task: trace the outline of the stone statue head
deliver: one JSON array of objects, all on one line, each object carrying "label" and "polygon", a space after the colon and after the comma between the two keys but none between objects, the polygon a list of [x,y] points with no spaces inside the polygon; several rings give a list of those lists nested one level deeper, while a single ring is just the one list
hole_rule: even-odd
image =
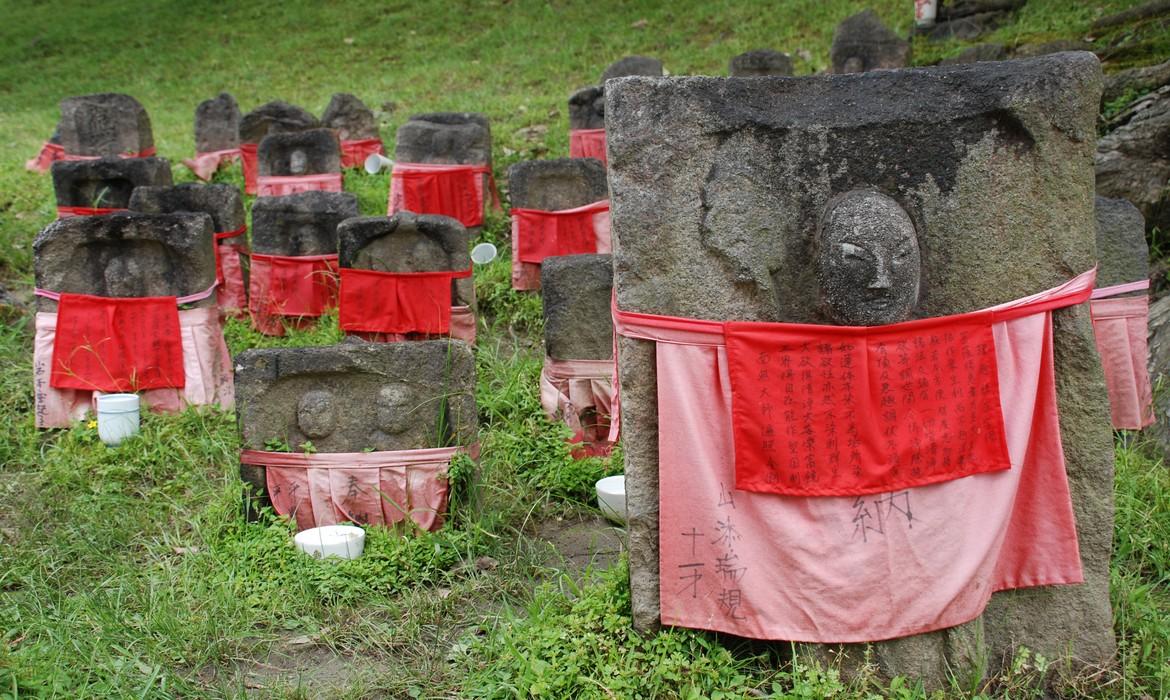
[{"label": "stone statue head", "polygon": [[334,409],[334,398],[332,392],[325,390],[312,390],[303,394],[297,406],[297,423],[302,433],[310,438],[318,439],[327,437],[333,433],[336,427],[336,413]]},{"label": "stone statue head", "polygon": [[290,160],[289,169],[292,175],[301,175],[306,173],[308,165],[308,159],[304,150],[300,149],[295,149],[290,155]]},{"label": "stone statue head", "polygon": [[907,212],[893,199],[878,192],[867,190],[853,190],[830,200],[820,220],[817,233],[817,275],[823,301],[831,318],[840,325],[880,325],[907,320],[917,304],[920,286],[921,262],[915,226]]},{"label": "stone statue head", "polygon": [[414,393],[408,385],[404,383],[384,384],[379,390],[375,401],[378,427],[383,431],[392,435],[400,434],[407,430],[417,418],[413,415],[418,406]]}]

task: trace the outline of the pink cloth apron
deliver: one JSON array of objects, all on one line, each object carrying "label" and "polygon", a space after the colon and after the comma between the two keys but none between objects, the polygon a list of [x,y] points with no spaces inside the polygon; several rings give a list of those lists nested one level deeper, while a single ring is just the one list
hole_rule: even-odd
[{"label": "pink cloth apron", "polygon": [[240,160],[241,156],[240,148],[236,148],[207,152],[198,152],[193,158],[183,159],[182,163],[190,169],[197,178],[205,181],[209,180],[223,165]]},{"label": "pink cloth apron", "polygon": [[550,421],[562,420],[574,433],[570,443],[580,443],[581,449],[574,451],[574,457],[608,455],[617,439],[617,423],[610,419],[615,396],[613,381],[614,365],[613,360],[556,360],[546,355],[540,377],[540,394],[542,406]]},{"label": "pink cloth apron", "polygon": [[312,191],[343,192],[343,179],[341,173],[321,173],[308,175],[290,176],[270,176],[258,175],[258,181],[257,192],[258,196],[282,196]]},{"label": "pink cloth apron", "polygon": [[1001,406],[1011,468],[929,485],[876,494],[822,497],[796,497],[736,490],[730,376],[722,323],[614,311],[618,334],[657,342],[660,513],[659,520],[661,614],[663,624],[721,631],[753,638],[829,643],[876,641],[947,628],[978,617],[993,592],[1004,589],[1083,582],[1083,577],[1060,436],[1053,369],[1051,309],[1086,299],[1096,274],[1093,269],[1054,289],[993,308],[1000,320],[993,327]]},{"label": "pink cloth apron", "polygon": [[258,143],[242,142],[239,147],[240,157],[245,183],[244,190],[246,194],[256,195],[258,191],[258,177],[259,173],[258,158]]},{"label": "pink cloth apron", "polygon": [[63,158],[65,152],[62,145],[46,141],[36,156],[25,163],[25,169],[31,172],[45,173],[51,170],[52,163]]},{"label": "pink cloth apron", "polygon": [[272,336],[285,336],[286,326],[301,327],[314,323],[316,318],[337,306],[338,288],[338,257],[337,253],[305,256],[286,256],[252,253],[248,300],[253,327],[261,333]]},{"label": "pink cloth apron", "polygon": [[490,191],[494,208],[500,210],[500,202],[490,167],[484,164],[437,164],[396,162],[392,168],[387,214],[392,215],[400,211],[407,211],[417,214],[437,214],[457,219],[466,227],[482,226],[484,219],[485,186]]},{"label": "pink cloth apron", "polygon": [[1116,429],[1139,430],[1155,422],[1151,382],[1148,366],[1148,331],[1149,301],[1146,295],[1122,297],[1117,295],[1149,289],[1149,279],[1095,290],[1090,303],[1093,327],[1097,348],[1101,357],[1111,409],[1112,426]]},{"label": "pink cloth apron", "polygon": [[[231,360],[224,340],[218,308],[205,307],[178,311],[185,379],[185,386],[180,389],[157,389],[141,392],[142,400],[154,411],[179,412],[189,405],[218,405],[228,411],[234,406],[234,386]],[[49,312],[38,312],[35,318],[34,356],[33,363],[36,424],[38,428],[66,428],[73,421],[82,419],[94,409],[95,396],[100,392],[52,388],[49,383],[58,314]]]},{"label": "pink cloth apron", "polygon": [[[555,239],[561,220],[566,219],[573,225],[586,224],[592,228],[595,242],[590,251],[556,252],[556,240],[549,246],[551,254],[567,255],[575,252],[598,253],[612,253],[609,200],[603,200],[572,209],[544,212],[513,208],[511,220],[512,266],[512,287],[518,290],[540,290],[540,262],[522,260],[522,239],[529,236],[551,236]],[[536,215],[530,217],[520,216],[517,212],[530,212]]]},{"label": "pink cloth apron", "polygon": [[451,447],[377,452],[303,454],[242,450],[240,463],[265,467],[268,495],[277,514],[295,518],[298,530],[347,522],[365,525],[392,525],[408,519],[423,530],[433,531],[441,527],[447,508],[449,489],[447,473],[452,457],[465,448]]},{"label": "pink cloth apron", "polygon": [[372,154],[384,154],[384,146],[380,137],[371,139],[351,140],[340,140],[341,156],[341,165],[343,169],[363,167],[365,160]]},{"label": "pink cloth apron", "polygon": [[244,279],[244,271],[249,252],[246,240],[246,226],[235,230],[226,232],[218,232],[214,233],[217,276],[219,287],[217,298],[219,308],[226,314],[232,316],[241,316],[248,311],[247,290]]},{"label": "pink cloth apron", "polygon": [[595,158],[601,161],[603,165],[607,165],[606,146],[606,137],[605,129],[576,129],[570,130],[570,158]]}]

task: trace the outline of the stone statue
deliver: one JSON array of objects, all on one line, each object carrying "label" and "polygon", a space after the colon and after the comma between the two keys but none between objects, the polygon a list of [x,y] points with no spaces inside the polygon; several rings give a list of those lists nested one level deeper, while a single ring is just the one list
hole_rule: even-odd
[{"label": "stone statue", "polygon": [[921,273],[921,260],[914,223],[905,210],[893,199],[876,191],[853,190],[835,198],[828,203],[818,227],[817,246],[817,277],[829,318],[841,325],[880,325],[908,319],[918,302]]}]

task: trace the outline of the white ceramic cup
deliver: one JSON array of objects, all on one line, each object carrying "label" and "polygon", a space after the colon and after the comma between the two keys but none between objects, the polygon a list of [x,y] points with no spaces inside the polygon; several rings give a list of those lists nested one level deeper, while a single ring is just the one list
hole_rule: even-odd
[{"label": "white ceramic cup", "polygon": [[102,442],[109,446],[116,446],[127,438],[138,434],[140,426],[140,397],[134,393],[98,394],[96,401],[97,409],[98,435]]},{"label": "white ceramic cup", "polygon": [[487,242],[482,242],[473,247],[470,254],[471,260],[476,264],[485,264],[490,262],[497,257],[498,251],[494,244]]},{"label": "white ceramic cup", "polygon": [[367,173],[373,175],[393,167],[394,161],[381,154],[373,153],[367,157],[364,163],[364,168]]},{"label": "white ceramic cup", "polygon": [[623,474],[602,478],[595,485],[599,507],[605,517],[617,523],[624,525],[627,521],[625,485],[625,478]]},{"label": "white ceramic cup", "polygon": [[307,529],[295,535],[294,541],[299,550],[317,559],[333,556],[345,559],[354,559],[360,556],[364,550],[365,532],[361,527],[345,525],[334,525]]}]

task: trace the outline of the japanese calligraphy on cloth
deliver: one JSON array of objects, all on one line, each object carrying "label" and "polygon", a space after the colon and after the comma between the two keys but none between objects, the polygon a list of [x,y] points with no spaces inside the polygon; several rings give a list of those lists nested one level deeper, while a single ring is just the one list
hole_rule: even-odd
[{"label": "japanese calligraphy on cloth", "polygon": [[540,265],[546,257],[555,256],[611,252],[609,200],[603,200],[572,209],[553,211],[517,208],[511,209],[512,273],[512,285],[514,289],[533,290],[540,288]]},{"label": "japanese calligraphy on cloth", "polygon": [[451,332],[452,310],[452,281],[457,278],[471,277],[471,271],[389,272],[342,268],[341,273],[339,323],[342,330],[368,333],[446,335]]},{"label": "japanese calligraphy on cloth", "polygon": [[615,311],[615,325],[620,335],[657,341],[660,512],[659,521],[661,617],[664,624],[722,631],[749,637],[826,643],[876,641],[954,626],[979,616],[994,590],[1083,581],[1060,436],[1053,371],[1051,310],[1086,300],[1096,274],[1092,270],[1059,287],[991,309],[998,393],[1010,470],[987,471],[929,485],[844,496],[805,497],[736,490],[732,376],[723,323],[676,319]]},{"label": "japanese calligraphy on cloth", "polygon": [[1152,388],[1148,366],[1148,350],[1149,300],[1145,294],[1138,296],[1117,296],[1130,292],[1146,290],[1149,285],[1148,279],[1094,290],[1090,304],[1096,345],[1102,361],[1111,410],[1112,426],[1117,429],[1139,430],[1154,423]]},{"label": "japanese calligraphy on cloth", "polygon": [[432,531],[441,527],[446,510],[449,490],[447,473],[452,457],[464,448],[451,447],[378,452],[300,454],[245,450],[241,452],[240,463],[266,467],[267,491],[276,513],[295,518],[299,530],[344,522],[389,525],[409,520],[422,529]]},{"label": "japanese calligraphy on cloth", "polygon": [[485,165],[395,163],[392,169],[388,208],[388,213],[392,215],[400,211],[407,211],[418,214],[437,214],[457,219],[465,226],[470,227],[482,225],[484,217],[485,176],[490,176],[490,169]]}]

